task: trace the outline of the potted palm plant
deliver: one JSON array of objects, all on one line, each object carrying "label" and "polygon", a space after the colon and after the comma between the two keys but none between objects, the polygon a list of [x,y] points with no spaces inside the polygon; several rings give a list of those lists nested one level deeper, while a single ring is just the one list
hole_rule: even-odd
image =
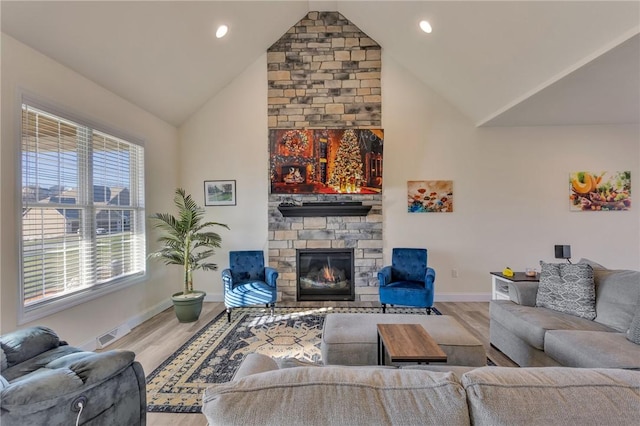
[{"label": "potted palm plant", "polygon": [[200,269],[205,270],[217,270],[217,265],[206,260],[215,254],[215,249],[220,248],[221,236],[210,229],[216,225],[229,229],[227,225],[215,222],[203,222],[204,210],[181,188],[177,188],[175,194],[174,203],[178,210],[178,217],[168,213],[156,213],[150,216],[154,228],[159,231],[158,241],[162,246],[156,251],[149,254],[149,258],[162,260],[166,265],[179,265],[183,267],[183,291],[171,295],[176,315],[180,322],[192,322],[197,320],[202,309],[202,303],[206,293],[202,291],[194,291],[193,286],[193,271]]}]

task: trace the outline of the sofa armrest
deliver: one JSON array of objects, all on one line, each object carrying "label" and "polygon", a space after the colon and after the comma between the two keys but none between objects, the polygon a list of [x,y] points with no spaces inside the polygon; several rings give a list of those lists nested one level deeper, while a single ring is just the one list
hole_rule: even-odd
[{"label": "sofa armrest", "polygon": [[135,355],[132,351],[120,350],[112,350],[103,353],[85,352],[73,353],[59,358],[50,362],[42,368],[31,372],[13,381],[2,390],[3,405],[24,405],[54,399],[62,395],[79,391],[87,387],[104,381],[120,373],[134,362]]},{"label": "sofa armrest", "polygon": [[70,370],[87,385],[103,381],[117,374],[126,368],[134,362],[135,356],[134,352],[126,350],[111,350],[102,353],[82,352],[72,354],[62,357],[47,364],[46,368],[55,369],[66,368]]},{"label": "sofa armrest", "polygon": [[525,306],[536,306],[536,301],[537,293],[539,284],[536,282],[514,282],[509,284],[509,295],[512,302]]},{"label": "sofa armrest", "polygon": [[425,276],[425,289],[432,291],[433,291],[433,289],[435,278],[435,271],[432,267],[427,267],[426,273]]},{"label": "sofa armrest", "polygon": [[275,268],[269,267],[265,267],[265,282],[270,286],[275,288],[278,276],[278,272]]},{"label": "sofa armrest", "polygon": [[386,285],[391,282],[392,272],[392,267],[390,266],[385,266],[379,270],[378,274],[377,274],[379,282],[379,286],[381,287]]},{"label": "sofa armrest", "polygon": [[58,369],[52,370],[44,369],[36,374],[31,374],[24,379],[15,381],[3,389],[1,393],[3,408],[8,409],[14,406],[23,406],[33,404],[43,403],[49,400],[54,400],[62,394],[70,393],[79,391],[84,385],[81,378],[68,369]]},{"label": "sofa armrest", "polygon": [[231,291],[233,288],[233,279],[230,268],[225,268],[221,273],[224,289],[226,291]]},{"label": "sofa armrest", "polygon": [[275,360],[268,356],[256,353],[249,353],[244,359],[234,375],[233,380],[237,380],[250,375],[279,369],[279,367]]}]

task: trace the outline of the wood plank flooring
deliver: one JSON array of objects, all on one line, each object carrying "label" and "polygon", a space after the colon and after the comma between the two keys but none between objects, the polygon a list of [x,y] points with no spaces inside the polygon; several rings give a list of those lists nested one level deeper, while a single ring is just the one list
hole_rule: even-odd
[{"label": "wood plank flooring", "polygon": [[[224,305],[220,303],[205,303],[202,314],[197,322],[186,324],[179,323],[175,317],[172,308],[166,310],[133,329],[128,335],[108,346],[105,350],[118,349],[127,349],[136,352],[136,360],[141,363],[146,374],[150,373],[200,329],[224,310]],[[434,305],[443,315],[450,315],[454,317],[477,338],[482,342],[488,355],[498,366],[516,366],[513,362],[489,345],[489,302],[439,302]],[[147,413],[147,422],[148,426],[194,426],[207,425],[206,418],[200,414]],[[332,302],[305,302],[295,303],[289,302],[285,306],[315,307],[320,306],[380,306],[376,303]]]}]

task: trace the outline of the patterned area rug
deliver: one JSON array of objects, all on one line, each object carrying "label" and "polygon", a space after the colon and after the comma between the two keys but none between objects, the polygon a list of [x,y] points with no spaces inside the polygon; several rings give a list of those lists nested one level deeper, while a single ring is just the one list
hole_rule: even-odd
[{"label": "patterned area rug", "polygon": [[[326,314],[334,312],[380,313],[380,308],[295,308],[277,307],[275,316],[270,316],[267,308],[242,308],[233,310],[232,321],[228,324],[225,311],[207,324],[147,377],[147,399],[149,412],[189,413],[199,413],[201,409],[201,394],[210,383],[220,383],[230,381],[245,355],[252,352],[260,353],[276,358],[294,358],[315,362],[321,362],[320,342],[322,327]],[[388,313],[401,313],[426,314],[424,309],[402,308],[387,308]],[[434,314],[441,315],[434,307]]]}]

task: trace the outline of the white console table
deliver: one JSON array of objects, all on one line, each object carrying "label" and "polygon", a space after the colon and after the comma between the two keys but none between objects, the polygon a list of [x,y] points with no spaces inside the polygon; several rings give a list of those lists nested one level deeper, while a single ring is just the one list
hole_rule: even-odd
[{"label": "white console table", "polygon": [[524,272],[514,272],[513,277],[508,277],[499,272],[490,272],[492,279],[492,300],[510,300],[509,293],[509,284],[515,282],[539,282],[539,273],[534,277],[527,276]]}]

